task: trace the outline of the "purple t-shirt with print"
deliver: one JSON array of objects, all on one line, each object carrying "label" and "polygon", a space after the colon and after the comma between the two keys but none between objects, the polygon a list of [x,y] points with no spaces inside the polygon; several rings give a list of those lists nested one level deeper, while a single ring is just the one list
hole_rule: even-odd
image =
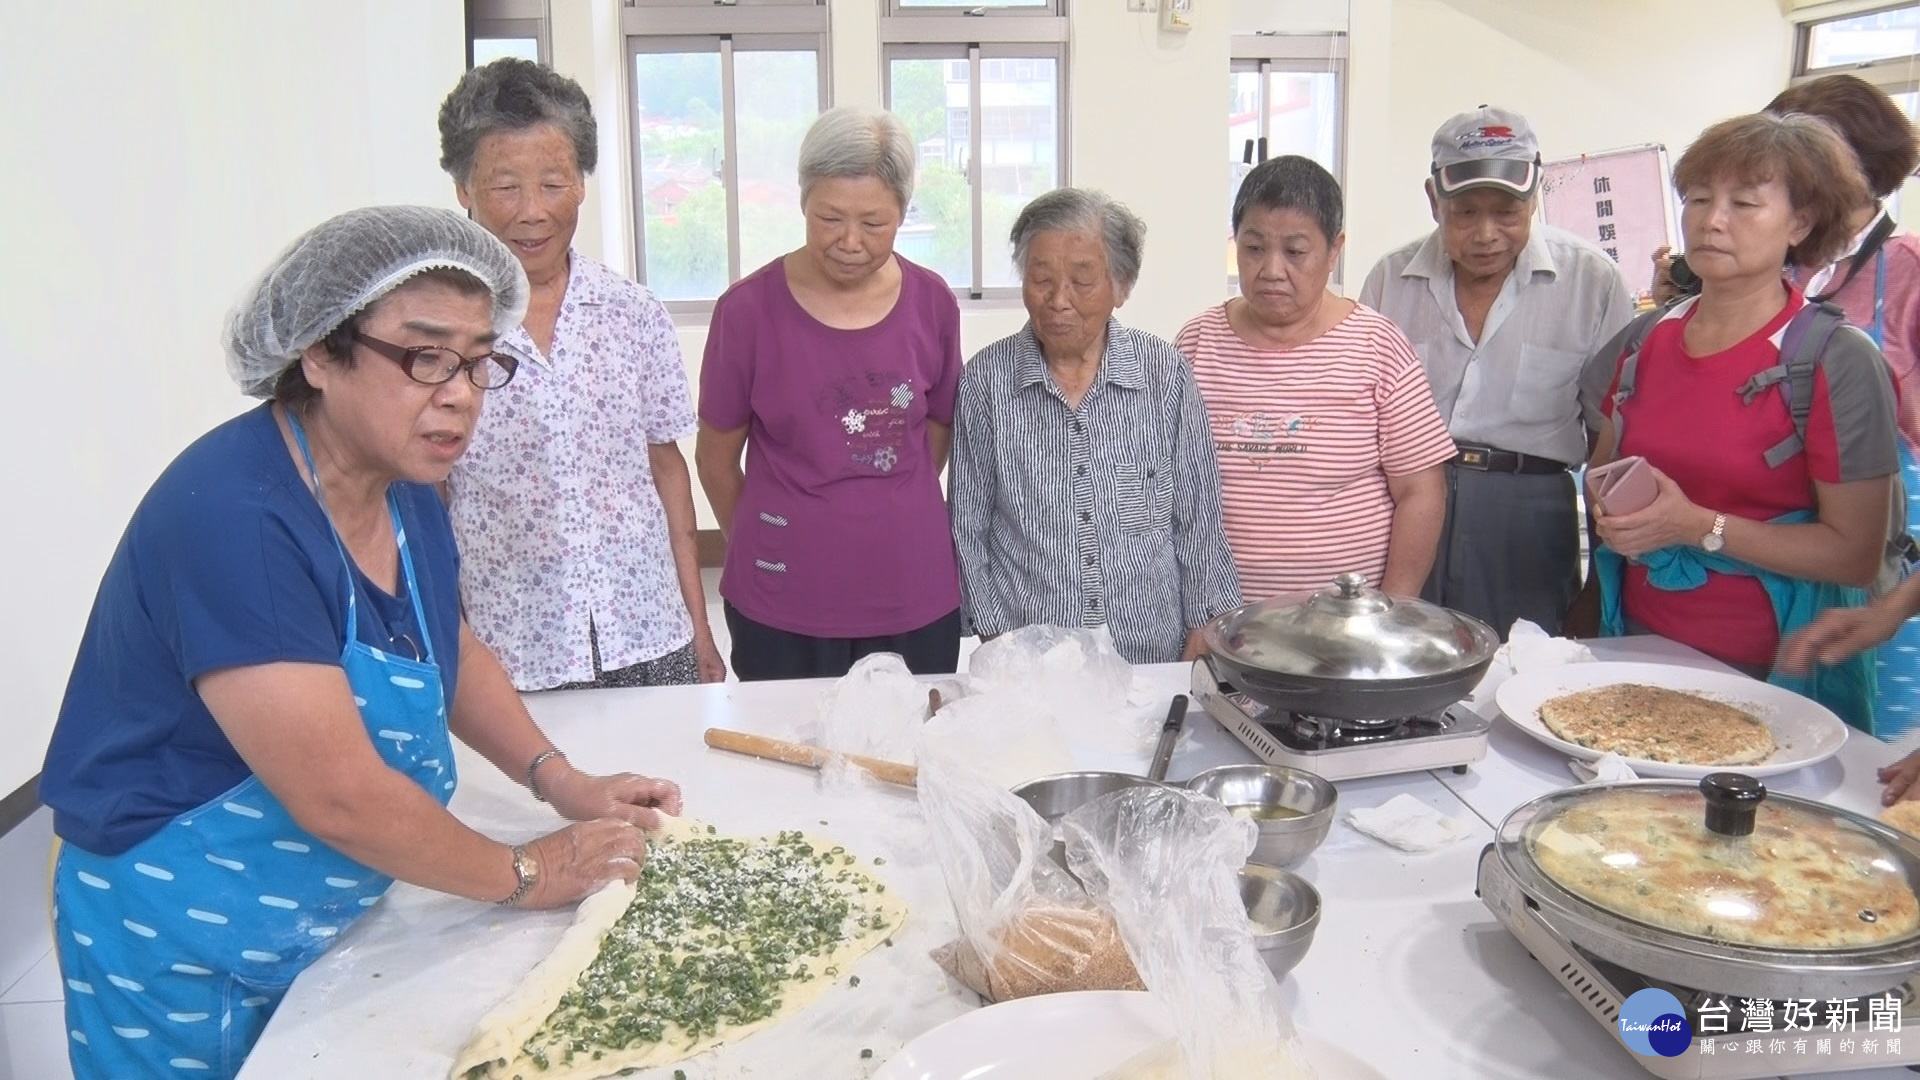
[{"label": "purple t-shirt with print", "polygon": [[960,606],[958,576],[948,511],[929,444],[928,421],[951,426],[961,362],[958,306],[944,280],[896,255],[903,272],[900,295],[890,314],[871,327],[842,331],[817,322],[792,296],[781,259],[742,279],[720,298],[713,313],[700,379],[699,418],[719,431],[749,427],[744,486],[731,526],[720,591],[743,615],[767,626],[814,637],[859,638],[902,633],[927,626]]}]

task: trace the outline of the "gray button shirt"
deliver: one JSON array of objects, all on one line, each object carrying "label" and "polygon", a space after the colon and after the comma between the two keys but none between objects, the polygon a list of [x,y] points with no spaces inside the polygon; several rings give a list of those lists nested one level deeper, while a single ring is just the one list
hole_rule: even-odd
[{"label": "gray button shirt", "polygon": [[1587,457],[1586,428],[1598,424],[1600,401],[1582,388],[1582,374],[1601,347],[1633,317],[1634,305],[1618,266],[1598,247],[1566,231],[1535,222],[1528,242],[1489,312],[1477,344],[1469,334],[1455,298],[1454,265],[1447,256],[1438,230],[1385,256],[1370,272],[1358,299],[1391,319],[1415,346],[1432,387],[1434,401],[1456,441],[1499,448],[1577,464]]},{"label": "gray button shirt", "polygon": [[1189,630],[1241,603],[1237,576],[1223,530],[1218,465],[1203,402],[1185,358],[1168,342],[1110,321],[1101,369],[1077,407],[1070,407],[1048,369],[1030,327],[985,348],[967,364],[958,386],[949,497],[966,612],[978,634],[996,634],[1034,623],[1083,628],[1107,624],[1117,650],[1132,663],[1178,661]]}]

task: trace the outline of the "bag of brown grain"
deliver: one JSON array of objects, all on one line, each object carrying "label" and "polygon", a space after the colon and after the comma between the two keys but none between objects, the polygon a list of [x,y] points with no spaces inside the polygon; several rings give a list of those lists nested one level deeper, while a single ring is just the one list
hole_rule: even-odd
[{"label": "bag of brown grain", "polygon": [[[1049,856],[1054,846],[1053,828],[1023,801],[993,779],[977,755],[965,752],[966,739],[923,737],[919,750],[918,796],[949,891],[962,934],[933,952],[933,957],[951,976],[992,1002],[1058,991],[1143,988],[1110,911],[1090,899],[1078,882]],[[965,716],[943,714],[926,724],[930,730],[959,724]]]},{"label": "bag of brown grain", "polygon": [[992,933],[991,961],[986,960],[964,936],[938,948],[931,954],[944,971],[991,1002],[1054,992],[1084,990],[1145,990],[1111,914],[1102,909],[1037,905],[1017,914]]}]

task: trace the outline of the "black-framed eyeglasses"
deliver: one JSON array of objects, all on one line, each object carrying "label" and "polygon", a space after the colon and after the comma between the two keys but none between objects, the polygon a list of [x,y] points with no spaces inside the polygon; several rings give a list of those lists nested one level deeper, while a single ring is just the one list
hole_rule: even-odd
[{"label": "black-framed eyeglasses", "polygon": [[470,381],[480,389],[498,389],[511,381],[518,367],[518,358],[497,352],[469,358],[450,348],[431,346],[404,347],[355,331],[352,335],[354,341],[395,362],[413,381],[428,385],[439,385],[448,382],[464,369]]}]

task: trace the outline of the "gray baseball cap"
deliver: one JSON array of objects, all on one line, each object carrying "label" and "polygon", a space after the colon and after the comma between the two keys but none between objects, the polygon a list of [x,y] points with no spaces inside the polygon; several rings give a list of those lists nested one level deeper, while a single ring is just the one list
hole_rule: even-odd
[{"label": "gray baseball cap", "polygon": [[1437,195],[1445,199],[1475,188],[1493,187],[1526,199],[1538,188],[1541,174],[1539,145],[1529,123],[1520,113],[1487,105],[1453,116],[1436,131],[1432,144],[1432,177]]}]

